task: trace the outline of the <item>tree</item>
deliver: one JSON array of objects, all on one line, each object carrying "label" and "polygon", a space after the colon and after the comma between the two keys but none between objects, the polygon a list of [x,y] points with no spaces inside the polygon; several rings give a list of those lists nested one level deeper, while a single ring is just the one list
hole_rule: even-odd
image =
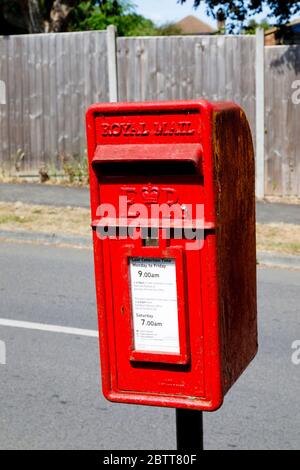
[{"label": "tree", "polygon": [[169,24],[158,27],[150,20],[136,13],[134,5],[128,0],[0,0],[0,34],[38,33],[47,32],[81,31],[88,30],[104,30],[110,24],[114,24],[117,28],[118,34],[122,36],[157,35],[162,35],[179,34],[180,32],[175,25]]},{"label": "tree", "polygon": [[[249,17],[262,12],[265,7],[268,7],[270,12],[270,17],[274,17],[278,25],[286,24],[292,16],[300,11],[300,1],[296,0],[248,0],[244,1],[238,0],[194,0],[194,8],[198,7],[202,4],[206,4],[208,16],[209,15],[217,19],[220,16],[224,15],[227,20],[229,20],[231,30],[238,29],[242,26]],[[178,0],[178,2],[182,4],[186,2],[186,0]]]},{"label": "tree", "polygon": [[26,33],[26,27],[23,15],[22,5],[13,0],[10,1],[6,0],[2,0],[0,4],[0,35],[15,34],[19,34]]},{"label": "tree", "polygon": [[[136,13],[134,6],[127,0],[0,0],[0,35],[26,33],[58,32],[71,31],[94,30],[104,29],[110,24],[115,24],[120,35],[149,35],[160,34],[160,29],[156,27],[152,21]],[[166,30],[162,27],[161,34],[166,34]]]},{"label": "tree", "polygon": [[259,23],[254,20],[256,19],[251,19],[245,27],[243,28],[242,33],[251,35],[255,34],[256,30],[258,27],[263,29],[266,31],[271,28],[271,26],[268,22],[267,20],[263,20],[260,22]]},{"label": "tree", "polygon": [[69,16],[74,7],[81,2],[77,0],[1,0],[0,15],[0,23],[1,29],[0,34],[11,34],[20,32],[25,33],[57,32],[67,30]]},{"label": "tree", "polygon": [[70,17],[69,30],[75,31],[92,30],[104,30],[110,24],[114,24],[117,28],[119,36],[153,35],[157,33],[157,29],[152,21],[136,13],[134,7],[130,2],[123,0],[117,2],[109,0],[101,3],[93,1],[85,2],[82,1],[73,11]]},{"label": "tree", "polygon": [[181,29],[175,24],[173,23],[166,23],[161,26],[157,28],[156,34],[160,36],[181,35],[182,33]]}]

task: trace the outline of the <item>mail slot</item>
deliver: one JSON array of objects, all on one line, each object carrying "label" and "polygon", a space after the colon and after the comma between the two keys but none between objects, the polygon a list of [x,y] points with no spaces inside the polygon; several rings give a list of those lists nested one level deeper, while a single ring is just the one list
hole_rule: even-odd
[{"label": "mail slot", "polygon": [[92,220],[103,390],[105,397],[110,401],[213,411],[220,407],[225,395],[257,353],[254,159],[251,133],[245,114],[236,104],[229,102],[212,103],[205,101],[180,101],[175,102],[95,104],[87,111],[87,128]]}]

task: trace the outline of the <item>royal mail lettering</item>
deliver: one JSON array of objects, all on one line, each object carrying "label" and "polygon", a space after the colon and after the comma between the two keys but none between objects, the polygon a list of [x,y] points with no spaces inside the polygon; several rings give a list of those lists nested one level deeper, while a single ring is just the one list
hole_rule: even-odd
[{"label": "royal mail lettering", "polygon": [[195,134],[195,130],[192,126],[192,123],[188,121],[172,122],[156,121],[152,126],[148,125],[144,122],[134,123],[124,122],[116,123],[118,122],[110,123],[105,122],[101,124],[102,137],[121,137],[119,136],[128,137],[144,137],[152,135],[157,136],[190,136]]},{"label": "royal mail lettering", "polygon": [[195,131],[195,130],[191,128],[191,122],[174,122],[170,123],[166,122],[155,122],[154,125],[155,130],[154,134],[157,136],[164,136],[164,135],[168,136],[177,135],[194,135]]},{"label": "royal mail lettering", "polygon": [[137,124],[129,123],[115,123],[111,124],[107,123],[102,123],[102,137],[118,137],[122,135],[125,137],[137,136],[138,137],[149,136],[149,131],[146,127],[146,123],[141,122]]}]

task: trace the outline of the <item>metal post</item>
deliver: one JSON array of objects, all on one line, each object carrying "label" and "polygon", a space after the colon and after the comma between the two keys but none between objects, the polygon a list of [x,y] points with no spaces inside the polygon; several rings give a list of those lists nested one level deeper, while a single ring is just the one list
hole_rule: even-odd
[{"label": "metal post", "polygon": [[265,159],[264,157],[265,153],[265,95],[264,72],[265,71],[264,64],[264,39],[265,41],[264,31],[261,27],[256,30],[256,197],[260,199],[264,198],[265,194],[265,169],[264,171]]},{"label": "metal post", "polygon": [[201,451],[204,449],[203,440],[203,412],[196,410],[176,409],[176,420],[177,442],[177,450],[181,451],[185,450],[194,451]]},{"label": "metal post", "polygon": [[109,96],[110,102],[118,102],[118,82],[117,59],[117,54],[116,37],[117,33],[116,29],[114,25],[109,25],[107,28],[107,44],[108,66],[108,70],[109,92]]}]

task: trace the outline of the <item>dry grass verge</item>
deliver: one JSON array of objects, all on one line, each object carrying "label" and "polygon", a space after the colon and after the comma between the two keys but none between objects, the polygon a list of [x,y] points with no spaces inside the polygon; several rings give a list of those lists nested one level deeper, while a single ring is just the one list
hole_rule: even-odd
[{"label": "dry grass verge", "polygon": [[[90,237],[90,211],[87,209],[66,207],[66,208],[24,204],[20,203],[0,203],[0,230],[14,231],[23,231],[49,233]],[[258,251],[273,251],[281,253],[296,255],[300,255],[300,226],[287,224],[257,224],[257,247]]]},{"label": "dry grass verge", "polygon": [[295,255],[300,255],[300,225],[285,224],[281,223],[282,224],[257,224],[257,251],[271,251]]},{"label": "dry grass verge", "polygon": [[90,232],[90,212],[88,209],[67,207],[54,207],[38,205],[32,205],[24,204],[19,202],[15,203],[0,203],[0,230],[10,230],[63,234],[68,235],[89,236]]}]

